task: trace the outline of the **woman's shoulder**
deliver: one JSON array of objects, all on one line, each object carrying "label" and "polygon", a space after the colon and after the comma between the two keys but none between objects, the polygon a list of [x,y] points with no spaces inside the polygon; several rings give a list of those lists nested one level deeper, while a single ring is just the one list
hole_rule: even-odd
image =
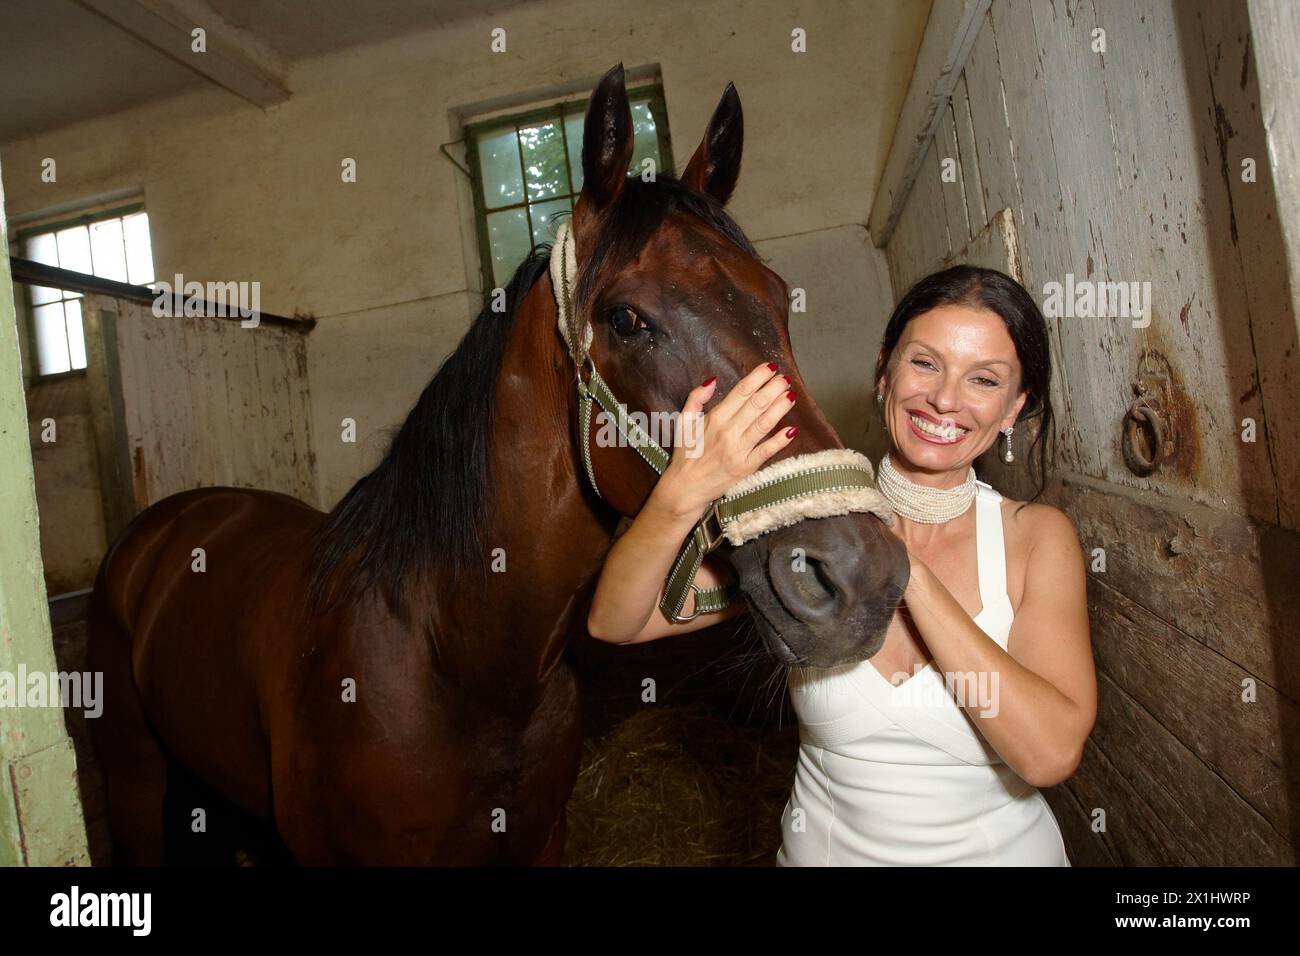
[{"label": "woman's shoulder", "polygon": [[1020,539],[1027,552],[1042,544],[1059,546],[1078,545],[1079,540],[1076,526],[1068,514],[1056,506],[1044,502],[1022,501],[1001,495],[1001,507],[1004,523]]}]

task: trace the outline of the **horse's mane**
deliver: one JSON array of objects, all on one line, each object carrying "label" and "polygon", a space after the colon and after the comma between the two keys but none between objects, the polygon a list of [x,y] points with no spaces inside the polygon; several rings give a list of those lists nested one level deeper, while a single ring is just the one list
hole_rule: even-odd
[{"label": "horse's mane", "polygon": [[[455,350],[446,357],[391,441],[386,454],[374,470],[357,481],[333,509],[314,540],[309,582],[309,605],[314,611],[372,588],[380,588],[396,604],[410,575],[445,562],[455,572],[480,563],[483,556],[481,536],[490,478],[491,429],[494,413],[496,379],[520,302],[549,265],[549,250],[538,249],[523,260],[505,288],[506,311],[494,312],[488,300]],[[336,582],[344,571],[347,582]]]},{"label": "horse's mane", "polygon": [[[396,607],[404,604],[411,578],[445,567],[458,580],[468,570],[486,568],[483,537],[492,490],[491,457],[496,382],[507,342],[523,298],[549,266],[550,245],[540,245],[523,260],[505,288],[506,311],[497,314],[487,301],[457,348],[443,362],[402,425],[397,430],[383,459],[370,473],[358,480],[337,504],[315,536],[309,565],[308,604],[313,613],[376,588]],[[617,272],[637,257],[669,211],[676,210],[699,218],[743,250],[759,255],[719,202],[662,172],[653,183],[630,177],[618,201],[601,223],[593,253],[583,265],[575,295],[579,309],[600,288],[603,276]]]}]

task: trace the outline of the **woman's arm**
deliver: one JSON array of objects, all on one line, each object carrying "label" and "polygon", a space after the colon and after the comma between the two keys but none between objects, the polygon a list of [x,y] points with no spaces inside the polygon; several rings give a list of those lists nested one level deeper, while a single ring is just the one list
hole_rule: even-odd
[{"label": "woman's arm", "polygon": [[913,557],[913,573],[905,594],[908,611],[942,674],[974,674],[981,683],[955,685],[969,690],[959,701],[987,740],[1012,769],[1034,787],[1054,786],[1071,776],[1078,765],[1096,717],[1096,682],[1087,615],[1085,563],[1074,526],[1065,514],[1050,506],[1034,505],[1035,515],[1022,600],[1015,617],[1006,652],[984,633],[924,563]]},{"label": "woman's arm", "polygon": [[[663,595],[664,578],[676,555],[675,549],[668,556],[662,575],[645,574],[648,558],[639,539],[627,540],[636,529],[636,523],[614,542],[606,560],[588,618],[588,631],[591,636],[607,642],[622,644],[643,643],[671,635],[687,633],[708,627],[747,611],[745,603],[739,599],[720,611],[701,613],[687,622],[671,622],[663,613],[659,605]],[[732,577],[713,557],[706,557],[693,581],[701,590],[731,581]],[[632,634],[627,620],[633,609],[640,606],[652,588],[654,593],[644,624]],[[624,610],[621,632],[616,621],[612,631],[600,616],[612,608]],[[694,594],[689,591],[681,614],[690,615],[694,609]],[[645,527],[652,528],[655,522],[651,521]],[[660,567],[657,558],[652,567]],[[644,507],[638,519],[645,515]]]},{"label": "woman's arm", "polygon": [[[701,416],[699,428],[689,429],[695,436],[674,446],[670,464],[630,526],[614,543],[604,563],[588,615],[588,632],[595,638],[613,643],[634,643],[701,629],[744,611],[741,603],[679,623],[669,621],[659,609],[665,578],[683,542],[710,503],[738,481],[752,473],[794,438],[797,428],[785,429],[768,438],[768,433],[795,403],[788,380],[773,364],[765,364],[751,371],[706,415],[702,409],[717,389],[714,378],[690,392],[681,417]],[[694,580],[701,590],[723,582],[716,564],[706,558]],[[693,609],[693,596],[688,596],[684,614]]]}]

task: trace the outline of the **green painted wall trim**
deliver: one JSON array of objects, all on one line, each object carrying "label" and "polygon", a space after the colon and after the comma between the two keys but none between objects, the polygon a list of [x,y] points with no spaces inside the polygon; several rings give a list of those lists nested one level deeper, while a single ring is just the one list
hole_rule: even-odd
[{"label": "green painted wall trim", "polygon": [[[8,255],[0,256],[0,527],[5,531],[0,536],[0,672],[16,675],[22,665],[28,673],[48,674],[56,670],[41,559],[33,466],[18,341],[17,323]],[[60,865],[89,863],[77,782],[75,756],[60,707],[0,707],[0,865]],[[0,249],[8,250],[2,182],[0,178]]]}]

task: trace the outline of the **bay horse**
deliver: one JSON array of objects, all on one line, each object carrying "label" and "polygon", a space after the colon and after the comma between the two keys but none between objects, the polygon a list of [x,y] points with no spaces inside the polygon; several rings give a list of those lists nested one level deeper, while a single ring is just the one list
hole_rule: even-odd
[{"label": "bay horse", "polygon": [[[327,515],[284,494],[224,487],[178,493],[143,509],[109,551],[97,574],[89,622],[88,666],[105,674],[105,710],[90,726],[103,773],[116,863],[156,864],[164,860],[162,809],[171,763],[275,830],[294,860],[303,864],[556,864],[562,859],[565,807],[577,775],[581,745],[579,698],[563,653],[578,610],[594,582],[621,516],[635,516],[657,476],[629,447],[592,447],[602,498],[585,485],[578,446],[575,369],[556,326],[557,311],[544,248],[523,261],[506,288],[507,312],[483,311],[428,384],[380,462]],[[678,411],[694,384],[717,374],[722,394],[762,360],[779,362],[802,397],[789,414],[800,434],[779,456],[844,446],[803,387],[787,334],[787,284],[765,264],[724,207],[739,177],[743,132],[740,98],[729,84],[682,176],[629,177],[633,128],[621,63],[604,75],[587,104],[582,155],[584,182],[571,219],[579,268],[574,308],[594,324],[593,358],[624,403],[648,413]],[[907,579],[904,547],[874,515],[855,514],[803,522],[718,552],[733,569],[767,651],[780,661],[826,666],[875,654]],[[798,547],[813,573],[794,573],[789,555]],[[647,327],[611,320],[631,308]]]}]

